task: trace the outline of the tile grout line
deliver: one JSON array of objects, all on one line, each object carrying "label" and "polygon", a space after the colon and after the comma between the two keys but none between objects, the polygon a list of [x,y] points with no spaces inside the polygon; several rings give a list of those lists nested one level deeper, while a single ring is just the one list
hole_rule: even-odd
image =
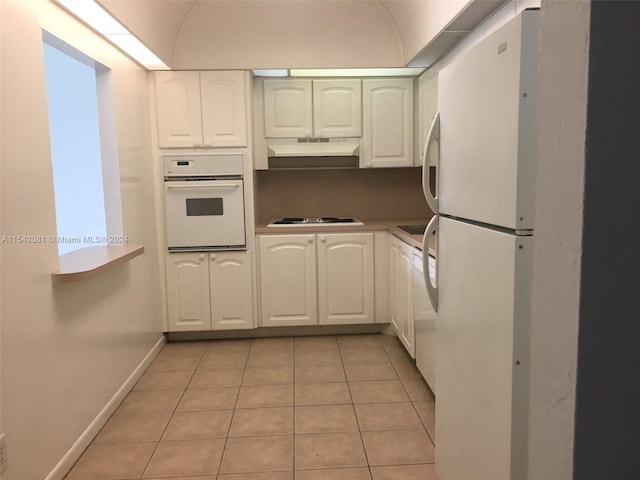
[{"label": "tile grout line", "polygon": [[[144,478],[146,472],[150,465],[152,460],[167,429],[177,410],[179,405],[183,398],[190,383],[193,378],[198,367],[204,355],[206,347],[201,354],[199,359],[192,371],[191,375],[184,388],[181,395],[173,409],[170,416],[168,421],[163,430],[157,442],[154,442],[155,446],[150,456],[143,469],[140,478],[140,480]],[[145,371],[145,374],[149,369],[153,363],[153,361]],[[166,348],[167,343],[162,349]],[[161,350],[158,355],[163,351]]]}]

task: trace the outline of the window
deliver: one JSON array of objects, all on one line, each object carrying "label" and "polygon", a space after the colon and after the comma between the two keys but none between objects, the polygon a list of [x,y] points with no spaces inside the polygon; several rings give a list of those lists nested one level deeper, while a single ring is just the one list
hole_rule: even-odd
[{"label": "window", "polygon": [[121,235],[122,227],[120,203],[118,167],[110,86],[110,73],[107,68],[44,31],[43,40],[47,99],[54,187],[58,251],[59,255],[84,247],[108,244],[108,237]]}]

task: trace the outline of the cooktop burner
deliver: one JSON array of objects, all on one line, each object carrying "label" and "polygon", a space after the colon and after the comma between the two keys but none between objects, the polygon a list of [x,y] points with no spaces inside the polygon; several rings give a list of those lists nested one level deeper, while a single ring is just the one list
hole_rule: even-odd
[{"label": "cooktop burner", "polygon": [[293,217],[283,217],[285,218],[276,219],[269,222],[268,226],[306,226],[322,224],[333,224],[356,225],[363,225],[363,223],[354,217],[319,217],[315,218]]}]

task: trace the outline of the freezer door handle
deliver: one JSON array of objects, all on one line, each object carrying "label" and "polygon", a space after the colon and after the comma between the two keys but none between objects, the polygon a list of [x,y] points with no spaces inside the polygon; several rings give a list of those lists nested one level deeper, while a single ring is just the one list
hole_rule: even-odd
[{"label": "freezer door handle", "polygon": [[[437,266],[436,269],[435,276],[436,284],[432,284],[430,272],[429,251],[429,239],[433,234],[437,234],[439,219],[439,215],[434,215],[427,226],[423,238],[422,258],[423,262],[423,271],[427,294],[436,313],[438,310],[438,299],[437,276]],[[438,258],[436,253],[436,264]]]},{"label": "freezer door handle", "polygon": [[439,214],[439,205],[438,196],[433,194],[430,189],[431,177],[431,158],[429,153],[434,142],[438,144],[438,154],[439,156],[440,130],[440,113],[438,112],[435,116],[431,125],[425,144],[424,155],[422,184],[424,195],[429,206],[435,214]]}]

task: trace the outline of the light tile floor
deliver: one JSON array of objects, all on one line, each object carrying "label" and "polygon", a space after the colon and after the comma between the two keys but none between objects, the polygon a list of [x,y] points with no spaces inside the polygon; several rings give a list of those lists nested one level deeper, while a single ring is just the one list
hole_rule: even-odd
[{"label": "light tile floor", "polygon": [[381,335],[339,335],[335,336],[289,337],[174,343],[167,344],[67,476],[68,480],[307,480],[437,480],[434,468],[434,397],[396,337]]}]

